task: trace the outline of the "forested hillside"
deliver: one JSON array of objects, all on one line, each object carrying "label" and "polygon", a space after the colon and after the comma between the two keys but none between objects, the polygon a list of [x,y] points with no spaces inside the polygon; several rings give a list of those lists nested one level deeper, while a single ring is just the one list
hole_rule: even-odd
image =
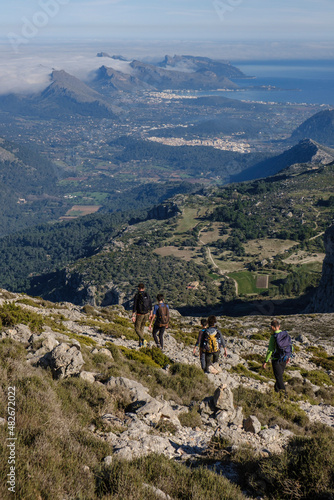
[{"label": "forested hillside", "polygon": [[229,301],[247,302],[256,300],[296,298],[308,292],[319,283],[324,255],[323,233],[333,220],[333,165],[306,165],[293,166],[268,179],[201,190],[196,193],[173,196],[171,206],[178,207],[174,212],[165,206],[148,211],[91,215],[71,222],[39,227],[33,230],[3,239],[0,243],[0,253],[3,264],[0,285],[13,290],[25,291],[54,300],[66,299],[80,304],[90,300],[105,304],[118,302],[128,304],[139,281],[145,281],[153,294],[163,290],[172,306],[182,308],[187,304],[195,307],[221,307],[223,303],[229,303],[228,310],[234,310]]}]

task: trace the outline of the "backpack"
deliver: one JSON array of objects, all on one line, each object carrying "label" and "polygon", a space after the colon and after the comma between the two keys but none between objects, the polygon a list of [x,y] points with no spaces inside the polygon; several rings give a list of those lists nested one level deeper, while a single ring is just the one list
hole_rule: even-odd
[{"label": "backpack", "polygon": [[275,339],[276,343],[276,347],[273,356],[276,360],[277,355],[279,361],[286,361],[292,357],[293,350],[292,341],[291,337],[290,336],[286,330],[282,331],[274,334]]},{"label": "backpack", "polygon": [[220,336],[215,328],[211,327],[204,331],[203,337],[204,336],[203,340],[202,345],[203,350],[207,353],[215,353],[219,351],[221,347],[221,341]]},{"label": "backpack", "polygon": [[168,326],[169,320],[169,309],[166,304],[159,304],[159,306],[156,315],[156,323],[158,327],[164,327]]},{"label": "backpack", "polygon": [[151,303],[150,298],[146,291],[138,292],[137,309],[138,314],[146,314],[150,311],[151,307]]}]

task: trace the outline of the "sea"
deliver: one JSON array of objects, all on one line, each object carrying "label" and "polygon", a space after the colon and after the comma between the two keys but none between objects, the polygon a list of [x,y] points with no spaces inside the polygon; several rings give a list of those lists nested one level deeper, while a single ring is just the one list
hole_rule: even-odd
[{"label": "sea", "polygon": [[[290,61],[231,61],[231,64],[237,67],[245,74],[254,78],[246,79],[233,79],[244,90],[240,91],[216,91],[214,94],[242,100],[285,103],[301,103],[334,106],[334,60],[299,61]],[[263,88],[256,88],[262,86],[275,88],[271,90],[267,90]],[[257,87],[252,89],[249,87]],[[210,95],[214,95],[211,91]]]}]

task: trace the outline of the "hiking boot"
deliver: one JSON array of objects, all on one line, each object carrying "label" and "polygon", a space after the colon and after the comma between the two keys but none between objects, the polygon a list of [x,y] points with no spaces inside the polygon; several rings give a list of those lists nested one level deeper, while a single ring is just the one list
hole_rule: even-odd
[{"label": "hiking boot", "polygon": [[147,347],[148,344],[146,339],[144,339],[143,343],[143,347]]}]

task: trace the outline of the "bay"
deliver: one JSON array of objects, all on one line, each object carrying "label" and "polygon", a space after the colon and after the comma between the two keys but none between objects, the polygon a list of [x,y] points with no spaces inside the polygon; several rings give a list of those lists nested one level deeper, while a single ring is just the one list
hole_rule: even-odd
[{"label": "bay", "polygon": [[[328,106],[334,106],[334,61],[330,60],[314,61],[233,61],[231,63],[240,69],[247,75],[256,78],[233,80],[244,90],[234,91],[216,91],[214,94],[241,100],[287,103],[285,102],[313,104]],[[266,90],[260,86],[270,87],[276,87],[271,90]],[[209,95],[213,95],[212,91]],[[202,95],[207,94],[203,92]]]}]

